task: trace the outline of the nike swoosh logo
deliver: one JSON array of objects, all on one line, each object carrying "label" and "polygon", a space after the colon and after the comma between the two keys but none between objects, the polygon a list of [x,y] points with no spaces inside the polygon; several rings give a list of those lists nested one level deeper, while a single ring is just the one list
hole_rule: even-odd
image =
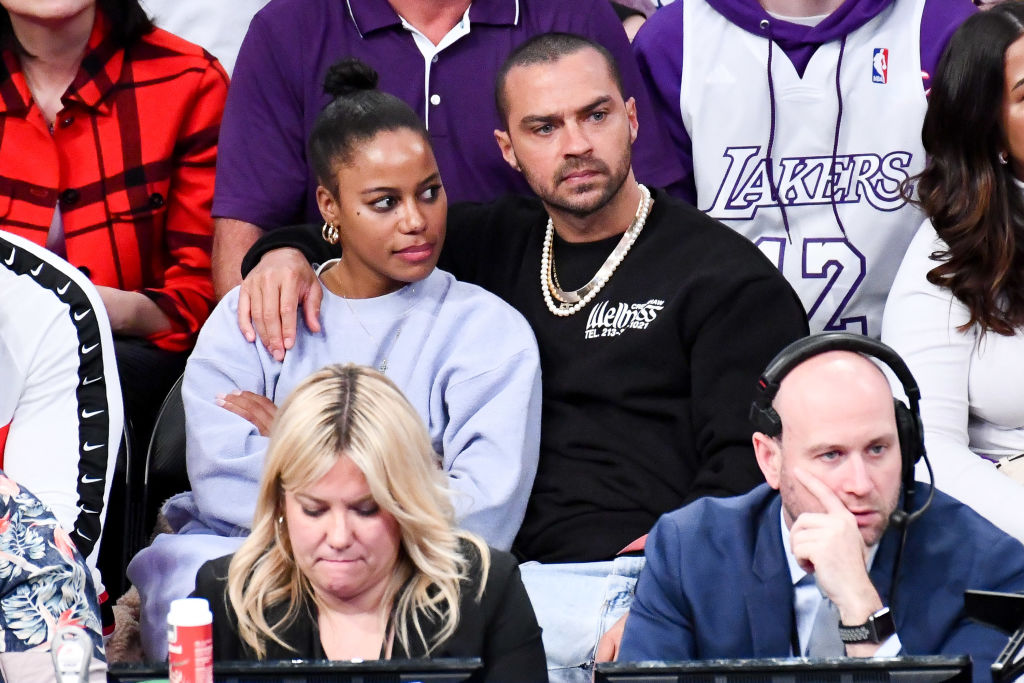
[{"label": "nike swoosh logo", "polygon": [[98,343],[87,347],[83,344],[81,348],[81,353],[84,355],[89,353],[93,350],[98,346]]},{"label": "nike swoosh logo", "polygon": [[96,410],[90,411],[83,409],[81,412],[81,418],[87,419],[104,412],[103,410]]},{"label": "nike swoosh logo", "polygon": [[82,447],[82,450],[89,452],[102,448],[105,444],[92,444],[88,442],[85,442]]},{"label": "nike swoosh logo", "polygon": [[81,382],[82,386],[86,386],[98,381],[102,380],[102,376],[99,376],[91,378],[87,378]]},{"label": "nike swoosh logo", "polygon": [[103,481],[103,478],[99,477],[91,477],[88,475],[83,475],[80,479],[81,483],[85,484],[89,484],[97,482]]},{"label": "nike swoosh logo", "polygon": [[30,270],[31,275],[34,276],[38,276],[42,269],[43,265],[41,262],[36,268]]},{"label": "nike swoosh logo", "polygon": [[100,512],[96,510],[91,510],[80,505],[78,507],[81,512],[88,514],[97,514]]},{"label": "nike swoosh logo", "polygon": [[76,322],[81,320],[91,312],[91,309],[86,309],[86,310],[79,312],[74,313],[73,316]]},{"label": "nike swoosh logo", "polygon": [[62,296],[68,289],[70,285],[70,281],[68,281],[61,287],[57,289],[57,293]]},{"label": "nike swoosh logo", "polygon": [[13,265],[15,253],[16,253],[16,249],[12,248],[10,255],[5,259],[4,258],[4,263],[9,266]]},{"label": "nike swoosh logo", "polygon": [[84,539],[88,541],[92,541],[94,539],[92,539],[83,533],[79,530],[76,530],[75,533]]}]

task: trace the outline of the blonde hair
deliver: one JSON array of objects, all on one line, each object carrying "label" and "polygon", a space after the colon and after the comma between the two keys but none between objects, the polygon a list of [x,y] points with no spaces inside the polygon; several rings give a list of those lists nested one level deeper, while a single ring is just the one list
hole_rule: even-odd
[{"label": "blonde hair", "polygon": [[[284,493],[312,485],[326,474],[341,457],[347,457],[363,472],[376,504],[396,519],[402,539],[396,569],[386,589],[383,606],[394,609],[393,634],[408,653],[414,633],[428,654],[455,632],[459,619],[460,582],[466,578],[472,561],[460,551],[460,540],[465,540],[479,552],[481,575],[479,601],[491,559],[486,545],[474,535],[455,530],[445,475],[441,472],[424,423],[392,381],[369,368],[348,364],[328,366],[305,379],[284,402],[273,425],[251,533],[230,562],[227,595],[236,614],[239,636],[263,660],[268,639],[290,648],[277,633],[299,616],[303,598],[317,602],[311,584],[295,565],[286,524],[278,521],[284,510]],[[422,616],[441,625],[436,637],[427,643]],[[266,622],[267,609],[286,603],[289,609],[274,623]]]}]

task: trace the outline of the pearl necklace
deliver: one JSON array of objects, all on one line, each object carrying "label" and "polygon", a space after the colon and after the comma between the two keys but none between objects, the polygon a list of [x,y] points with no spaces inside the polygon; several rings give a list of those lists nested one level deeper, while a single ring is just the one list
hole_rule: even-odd
[{"label": "pearl necklace", "polygon": [[[644,226],[653,202],[650,191],[643,184],[638,184],[641,193],[641,197],[634,219],[614,249],[591,280],[579,289],[565,292],[554,281],[553,222],[550,216],[547,222],[541,258],[540,279],[543,297],[550,312],[558,317],[567,317],[576,313],[590,303],[607,282],[625,257],[638,237]],[[552,295],[559,300],[556,305]]]}]

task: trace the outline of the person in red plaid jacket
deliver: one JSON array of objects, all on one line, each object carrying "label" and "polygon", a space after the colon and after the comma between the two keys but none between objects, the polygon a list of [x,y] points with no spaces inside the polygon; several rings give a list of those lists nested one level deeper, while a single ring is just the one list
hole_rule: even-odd
[{"label": "person in red plaid jacket", "polygon": [[86,273],[99,290],[112,326],[127,415],[133,426],[136,453],[141,455],[148,443],[153,417],[167,391],[183,370],[185,358],[214,303],[210,269],[212,234],[211,208],[219,127],[229,79],[217,60],[201,48],[153,26],[137,0],[0,0],[0,228],[50,248]]}]

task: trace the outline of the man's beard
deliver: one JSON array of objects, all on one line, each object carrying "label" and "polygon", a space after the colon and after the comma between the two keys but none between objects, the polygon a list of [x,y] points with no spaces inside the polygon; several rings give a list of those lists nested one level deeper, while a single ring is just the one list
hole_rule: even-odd
[{"label": "man's beard", "polygon": [[[617,194],[624,184],[629,175],[631,160],[631,146],[627,144],[623,153],[619,158],[622,163],[612,171],[606,163],[597,159],[571,158],[562,163],[553,175],[550,191],[539,182],[526,167],[522,167],[522,172],[529,185],[545,204],[556,210],[565,212],[579,218],[585,218],[603,209]],[[600,175],[594,181],[599,182],[602,177],[607,178],[607,184],[599,196],[588,201],[572,201],[572,196],[566,198],[557,194],[557,188],[567,176],[581,170],[592,171]],[[578,193],[582,194],[590,190],[592,186],[588,184],[576,188]]]}]

